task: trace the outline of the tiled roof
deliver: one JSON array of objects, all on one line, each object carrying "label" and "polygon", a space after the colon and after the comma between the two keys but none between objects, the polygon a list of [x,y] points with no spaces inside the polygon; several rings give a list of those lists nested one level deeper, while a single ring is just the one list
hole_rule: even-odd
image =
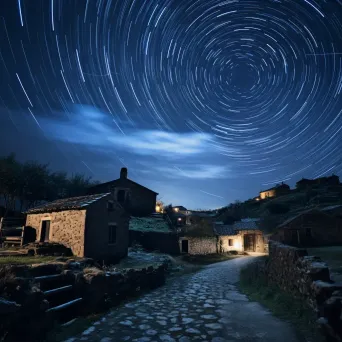
[{"label": "tiled roof", "polygon": [[215,227],[214,229],[217,235],[222,236],[227,236],[235,235],[237,234],[233,227],[233,225],[215,225]]},{"label": "tiled roof", "polygon": [[235,230],[257,230],[258,228],[258,227],[255,221],[238,221],[234,223],[233,226]]},{"label": "tiled roof", "polygon": [[104,197],[111,195],[110,193],[102,193],[100,194],[90,195],[61,199],[51,202],[46,203],[37,207],[30,209],[25,212],[27,214],[39,213],[68,210],[82,209],[99,200]]},{"label": "tiled roof", "polygon": [[318,209],[312,208],[301,212],[296,215],[289,218],[285,221],[276,227],[279,228],[286,226],[289,223],[293,221],[299,217],[305,214],[316,211],[321,211]]},{"label": "tiled roof", "polygon": [[329,206],[321,209],[323,211],[328,211],[336,209],[340,207],[342,208],[342,205],[331,205],[333,206]]}]

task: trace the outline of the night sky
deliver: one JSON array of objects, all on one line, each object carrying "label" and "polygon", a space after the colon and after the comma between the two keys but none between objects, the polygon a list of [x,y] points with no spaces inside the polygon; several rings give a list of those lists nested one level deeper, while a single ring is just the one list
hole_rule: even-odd
[{"label": "night sky", "polygon": [[220,207],[236,200],[245,200],[258,195],[258,191],[283,181],[293,186],[302,177],[310,178],[333,174],[342,175],[342,1],[338,0],[119,0],[0,0],[0,151],[2,155],[15,152],[19,160],[36,160],[48,164],[53,171],[81,172],[102,182],[118,178],[121,166],[128,167],[129,178],[157,191],[164,202],[185,206],[191,209]]}]

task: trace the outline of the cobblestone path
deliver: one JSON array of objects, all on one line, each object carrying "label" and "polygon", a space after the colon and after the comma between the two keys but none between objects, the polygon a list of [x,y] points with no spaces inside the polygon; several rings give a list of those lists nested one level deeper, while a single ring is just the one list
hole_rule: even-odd
[{"label": "cobblestone path", "polygon": [[296,342],[297,339],[291,327],[286,323],[274,317],[266,310],[258,304],[248,300],[245,295],[239,293],[234,285],[237,281],[240,268],[253,259],[249,257],[243,257],[208,266],[197,273],[185,275],[171,280],[164,286],[128,303],[116,308],[78,336],[66,341],[71,342],[85,341],[118,342],[124,341],[145,342],[181,342],[194,341],[227,342],[243,341],[284,342]]}]

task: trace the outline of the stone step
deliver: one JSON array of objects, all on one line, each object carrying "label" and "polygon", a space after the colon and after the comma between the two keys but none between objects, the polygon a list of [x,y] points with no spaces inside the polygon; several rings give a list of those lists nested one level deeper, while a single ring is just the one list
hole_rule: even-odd
[{"label": "stone step", "polygon": [[43,292],[45,296],[49,296],[54,295],[58,293],[59,293],[71,290],[73,289],[73,286],[71,285],[68,285],[64,286],[48,290],[47,290]]},{"label": "stone step", "polygon": [[81,302],[84,299],[82,298],[77,298],[70,301],[59,305],[48,309],[46,312],[58,311],[63,310],[69,308],[74,305]]}]

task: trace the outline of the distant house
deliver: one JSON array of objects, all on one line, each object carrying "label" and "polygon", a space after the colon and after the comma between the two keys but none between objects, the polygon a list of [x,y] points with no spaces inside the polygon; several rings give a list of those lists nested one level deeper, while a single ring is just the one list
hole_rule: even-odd
[{"label": "distant house", "polygon": [[260,191],[259,196],[260,199],[264,199],[268,198],[275,197],[286,194],[290,192],[290,188],[289,185],[283,183],[281,184],[269,189]]},{"label": "distant house", "polygon": [[243,220],[235,222],[231,225],[215,225],[215,231],[218,237],[219,252],[224,253],[234,250],[240,252],[259,252],[263,253],[265,250],[265,246],[263,234],[259,228],[257,224],[257,219],[250,219],[248,220]]},{"label": "distant house", "polygon": [[337,175],[333,175],[329,177],[322,177],[314,179],[308,179],[302,178],[301,180],[296,183],[296,188],[302,190],[303,190],[318,186],[336,186],[340,185],[340,181],[338,176]]},{"label": "distant house", "polygon": [[90,257],[100,261],[112,262],[126,256],[128,251],[129,235],[129,217],[121,205],[114,200],[112,194],[108,193],[76,197],[57,200],[31,209],[27,211],[26,226],[30,226],[36,230],[36,242],[55,242],[63,244],[71,249],[74,255],[80,257]]},{"label": "distant house", "polygon": [[115,180],[97,185],[89,189],[89,194],[109,192],[113,194],[115,200],[123,206],[129,214],[136,216],[147,216],[156,211],[156,198],[158,193],[143,186],[127,178],[128,171],[127,168],[122,168],[120,174],[120,178]]},{"label": "distant house", "polygon": [[338,244],[342,244],[342,227],[339,219],[333,216],[328,214],[328,211],[313,208],[299,213],[277,226],[277,232],[270,237],[271,240],[275,240],[287,244],[297,246],[320,246]]},{"label": "distant house", "polygon": [[174,206],[172,207],[173,215],[176,219],[177,225],[190,225],[191,223],[190,219],[192,212],[188,210],[183,206]]},{"label": "distant house", "polygon": [[259,252],[263,253],[265,250],[265,245],[262,231],[260,231],[257,225],[257,219],[250,219],[243,221],[238,221],[231,225],[225,225],[220,222],[211,225],[211,234],[200,235],[196,235],[196,231],[187,232],[184,236],[180,237],[179,241],[181,253],[196,254],[204,254],[225,253],[230,251],[247,252]]}]

